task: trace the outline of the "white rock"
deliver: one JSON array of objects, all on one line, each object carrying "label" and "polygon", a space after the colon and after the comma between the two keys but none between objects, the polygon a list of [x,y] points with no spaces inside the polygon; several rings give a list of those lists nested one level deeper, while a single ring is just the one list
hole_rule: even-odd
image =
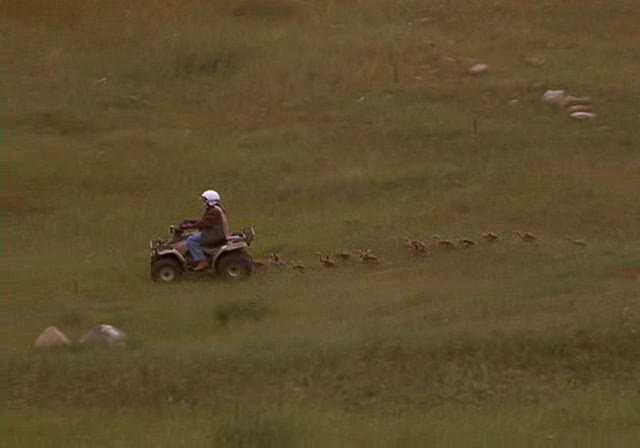
[{"label": "white rock", "polygon": [[562,105],[564,101],[567,93],[563,90],[547,90],[543,95],[543,101],[548,104],[555,105]]},{"label": "white rock", "polygon": [[476,64],[472,66],[469,70],[469,74],[476,76],[484,74],[488,72],[489,71],[489,67],[487,64],[481,63],[480,64]]},{"label": "white rock", "polygon": [[577,112],[593,112],[593,109],[591,105],[573,105],[566,108],[567,112],[570,114]]},{"label": "white rock", "polygon": [[110,325],[102,324],[95,327],[85,334],[79,341],[80,344],[99,345],[104,345],[112,347],[117,346],[123,346],[126,344],[127,336],[124,332]]},{"label": "white rock", "polygon": [[575,112],[570,114],[570,117],[573,118],[577,120],[592,120],[596,118],[597,116],[595,113],[591,112]]},{"label": "white rock", "polygon": [[39,336],[36,340],[34,346],[38,348],[46,348],[62,346],[67,346],[71,343],[68,337],[55,326],[52,326],[45,329]]}]

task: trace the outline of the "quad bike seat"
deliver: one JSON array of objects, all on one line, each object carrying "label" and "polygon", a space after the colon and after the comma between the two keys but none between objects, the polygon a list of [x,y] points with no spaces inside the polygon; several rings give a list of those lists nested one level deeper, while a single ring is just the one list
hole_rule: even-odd
[{"label": "quad bike seat", "polygon": [[221,238],[221,239],[211,242],[206,243],[208,244],[201,244],[201,246],[205,251],[210,250],[216,249],[226,244],[227,243],[227,239],[225,238]]}]

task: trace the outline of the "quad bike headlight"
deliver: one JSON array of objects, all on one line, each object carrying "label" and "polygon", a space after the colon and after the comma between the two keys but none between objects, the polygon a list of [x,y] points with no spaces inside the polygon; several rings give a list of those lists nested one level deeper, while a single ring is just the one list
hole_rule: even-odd
[{"label": "quad bike headlight", "polygon": [[161,240],[151,240],[150,243],[150,248],[152,252],[154,252],[161,248],[163,244],[163,241]]},{"label": "quad bike headlight", "polygon": [[243,232],[245,236],[245,239],[248,245],[252,244],[251,243],[255,238],[256,234],[254,226],[251,226],[251,227]]}]

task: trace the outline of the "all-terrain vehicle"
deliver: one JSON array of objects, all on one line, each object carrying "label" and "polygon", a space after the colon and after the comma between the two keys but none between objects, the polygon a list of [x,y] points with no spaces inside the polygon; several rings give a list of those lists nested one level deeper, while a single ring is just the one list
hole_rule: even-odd
[{"label": "all-terrain vehicle", "polygon": [[231,234],[229,238],[211,246],[203,246],[203,250],[208,258],[209,268],[202,271],[194,271],[195,264],[186,247],[186,241],[189,236],[198,231],[192,225],[193,221],[184,221],[178,225],[171,225],[169,229],[171,237],[167,240],[158,239],[150,241],[151,257],[151,278],[155,281],[169,283],[180,280],[183,275],[199,275],[216,274],[227,280],[238,280],[247,278],[253,273],[254,263],[248,249],[255,237],[255,229],[251,227],[240,232]]}]

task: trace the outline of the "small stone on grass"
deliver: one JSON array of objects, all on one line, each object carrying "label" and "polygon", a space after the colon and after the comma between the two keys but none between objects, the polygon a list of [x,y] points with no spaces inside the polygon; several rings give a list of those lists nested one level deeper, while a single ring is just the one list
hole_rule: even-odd
[{"label": "small stone on grass", "polygon": [[483,63],[479,63],[472,66],[469,70],[469,74],[473,75],[474,76],[478,76],[486,74],[489,70],[489,66],[488,65]]},{"label": "small stone on grass", "polygon": [[52,326],[45,329],[39,336],[36,340],[34,346],[37,348],[46,348],[66,346],[70,345],[71,343],[68,337],[55,326]]},{"label": "small stone on grass", "polygon": [[592,120],[596,118],[597,116],[595,113],[591,112],[575,112],[570,114],[570,117],[577,120]]},{"label": "small stone on grass", "polygon": [[109,346],[110,347],[126,346],[127,335],[122,331],[110,325],[102,324],[95,327],[88,332],[78,341],[80,344]]}]

